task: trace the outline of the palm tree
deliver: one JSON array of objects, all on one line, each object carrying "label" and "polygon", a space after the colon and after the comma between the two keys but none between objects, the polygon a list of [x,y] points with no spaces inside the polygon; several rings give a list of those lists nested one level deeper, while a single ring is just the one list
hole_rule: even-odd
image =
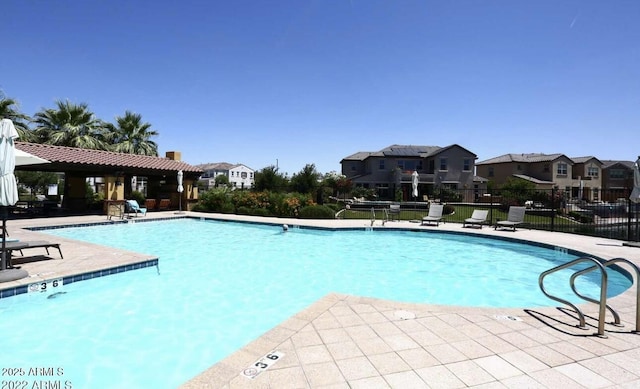
[{"label": "palm tree", "polygon": [[107,145],[106,141],[107,137],[104,123],[99,119],[95,118],[94,114],[89,110],[87,103],[75,104],[68,101],[64,101],[56,101],[57,109],[46,109],[35,114],[34,122],[36,125],[35,131],[40,142],[55,145],[90,149],[107,150]]},{"label": "palm tree", "polygon": [[0,119],[4,118],[12,120],[19,136],[20,141],[30,142],[36,140],[35,134],[29,128],[27,122],[30,121],[30,117],[19,112],[17,108],[17,102],[14,100],[5,96],[1,91],[0,94]]},{"label": "palm tree", "polygon": [[109,123],[106,125],[111,137],[112,150],[117,152],[142,155],[158,156],[158,147],[156,143],[149,138],[160,135],[155,131],[150,130],[151,124],[142,122],[142,116],[129,111],[126,111],[124,116],[116,117],[116,125]]}]

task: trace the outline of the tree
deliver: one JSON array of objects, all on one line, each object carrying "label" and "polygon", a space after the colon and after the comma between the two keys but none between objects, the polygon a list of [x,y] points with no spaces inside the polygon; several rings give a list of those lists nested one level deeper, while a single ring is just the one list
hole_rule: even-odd
[{"label": "tree", "polygon": [[530,200],[534,194],[536,189],[536,185],[529,181],[517,178],[508,178],[506,182],[501,186],[500,191],[503,199],[503,203],[508,204],[514,203],[521,205],[525,203],[525,201]]},{"label": "tree", "polygon": [[12,121],[18,133],[20,141],[31,142],[36,140],[35,134],[29,129],[27,122],[31,120],[30,117],[20,112],[17,106],[17,102],[14,100],[5,96],[1,91],[0,93],[0,119],[4,118],[9,119]]},{"label": "tree", "polygon": [[88,109],[88,105],[84,103],[78,104],[74,104],[68,101],[56,101],[57,109],[46,109],[37,113],[34,118],[34,122],[36,125],[35,131],[40,142],[55,145],[90,149],[107,150],[107,137],[105,133],[105,124],[99,119],[95,118],[94,114]]},{"label": "tree", "polygon": [[258,191],[277,191],[275,192],[283,191],[286,187],[287,183],[287,179],[282,174],[278,173],[278,168],[272,165],[270,165],[255,173],[254,182],[254,189]]},{"label": "tree", "polygon": [[109,123],[106,125],[112,146],[112,150],[118,152],[123,153],[154,156],[158,155],[158,147],[156,143],[149,139],[153,136],[158,136],[158,132],[150,130],[151,124],[142,122],[142,116],[127,110],[124,116],[116,117],[116,125]]},{"label": "tree", "polygon": [[306,194],[314,192],[319,185],[318,179],[319,181],[320,174],[317,172],[314,164],[307,164],[301,171],[293,175],[290,181],[290,185],[293,190],[300,193]]},{"label": "tree", "polygon": [[17,180],[20,184],[29,188],[32,193],[45,193],[45,192],[49,185],[58,183],[58,177],[55,173],[49,172],[25,171],[16,171],[15,174]]},{"label": "tree", "polygon": [[214,180],[215,184],[215,187],[219,187],[223,186],[230,187],[230,182],[228,177],[224,174],[217,174]]}]

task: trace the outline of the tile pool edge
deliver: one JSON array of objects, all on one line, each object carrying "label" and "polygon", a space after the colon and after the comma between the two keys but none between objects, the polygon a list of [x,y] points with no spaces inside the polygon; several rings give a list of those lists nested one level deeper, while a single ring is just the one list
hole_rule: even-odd
[{"label": "tile pool edge", "polygon": [[33,284],[38,284],[45,283],[49,281],[62,278],[64,286],[72,283],[91,279],[120,273],[154,266],[158,267],[159,263],[158,257],[148,260],[102,269],[67,276],[47,278],[42,279],[26,284],[0,289],[0,299],[16,296],[21,294],[28,293],[29,286]]}]

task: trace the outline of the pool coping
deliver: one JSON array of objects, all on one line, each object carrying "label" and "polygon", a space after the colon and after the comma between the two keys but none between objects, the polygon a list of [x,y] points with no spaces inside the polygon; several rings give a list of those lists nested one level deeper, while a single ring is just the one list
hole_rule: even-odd
[{"label": "pool coping", "polygon": [[[483,308],[414,304],[338,294],[327,295],[185,383],[183,388],[206,387],[224,388],[247,387],[271,388],[294,387],[423,387],[445,385],[466,386],[498,384],[505,386],[527,385],[545,387],[545,383],[564,384],[569,387],[591,387],[594,382],[606,385],[640,385],[640,341],[640,337],[627,331],[635,325],[629,318],[635,311],[635,294],[632,288],[609,301],[623,313],[624,330],[607,328],[608,339],[601,339],[575,327],[576,319],[556,308]],[[464,232],[567,248],[606,259],[625,257],[637,263],[638,249],[610,239],[578,236],[562,233],[519,229],[514,233],[486,228],[481,229],[465,228]],[[370,221],[315,221],[187,212],[183,216],[221,220],[334,229],[371,227]],[[105,222],[103,217],[92,217],[10,221],[12,238],[35,239],[42,231],[23,229],[28,227],[62,224]],[[283,350],[284,357],[255,379],[249,379],[241,372],[272,350]],[[438,226],[420,226],[410,222],[378,222],[374,229],[431,230],[459,233],[462,225],[449,223]],[[83,256],[88,249],[82,242],[64,240],[65,257],[81,256],[84,265],[101,257]],[[113,256],[143,261],[153,260],[153,256],[123,252]],[[148,221],[177,217],[167,211],[134,221]],[[416,313],[415,319],[400,319],[394,315],[399,309]],[[593,306],[580,305],[587,315],[594,315]],[[107,250],[113,255],[111,248],[93,245],[89,251]],[[495,318],[510,316],[523,320],[502,322]],[[370,341],[378,345],[379,349],[365,345]],[[562,350],[572,350],[573,355],[568,355]],[[363,334],[372,336],[366,342]],[[500,373],[502,368],[513,373]],[[48,265],[55,261],[41,261]]]}]

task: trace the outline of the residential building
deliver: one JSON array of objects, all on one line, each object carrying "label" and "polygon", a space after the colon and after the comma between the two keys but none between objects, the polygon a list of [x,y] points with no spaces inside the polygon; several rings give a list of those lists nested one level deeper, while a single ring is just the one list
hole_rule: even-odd
[{"label": "residential building", "polygon": [[531,153],[524,154],[507,154],[476,163],[476,175],[490,179],[498,188],[510,178],[516,178],[526,180],[535,184],[536,188],[542,190],[556,188],[564,191],[568,197],[594,201],[600,199],[602,162],[593,156],[570,158],[560,153],[553,154]]},{"label": "residential building", "polygon": [[232,164],[224,162],[217,163],[213,163],[197,165],[198,168],[202,169],[204,173],[200,178],[199,182],[204,182],[207,187],[211,188],[215,187],[215,178],[220,175],[225,175],[228,179],[231,187],[241,189],[248,189],[254,186],[254,170],[242,164]]},{"label": "residential building", "polygon": [[607,160],[603,160],[602,175],[603,200],[612,202],[621,198],[628,199],[633,187],[633,161]]},{"label": "residential building", "polygon": [[[465,201],[473,201],[473,191],[461,189],[471,189],[474,185],[474,166],[477,155],[456,144],[444,147],[434,146],[392,145],[379,151],[371,152],[357,152],[341,160],[342,174],[351,180],[355,186],[376,189],[378,196],[381,200],[393,200],[399,197],[403,200],[423,200],[444,189],[458,192],[465,197]],[[413,197],[412,175],[415,170],[418,174],[418,196]]]}]

